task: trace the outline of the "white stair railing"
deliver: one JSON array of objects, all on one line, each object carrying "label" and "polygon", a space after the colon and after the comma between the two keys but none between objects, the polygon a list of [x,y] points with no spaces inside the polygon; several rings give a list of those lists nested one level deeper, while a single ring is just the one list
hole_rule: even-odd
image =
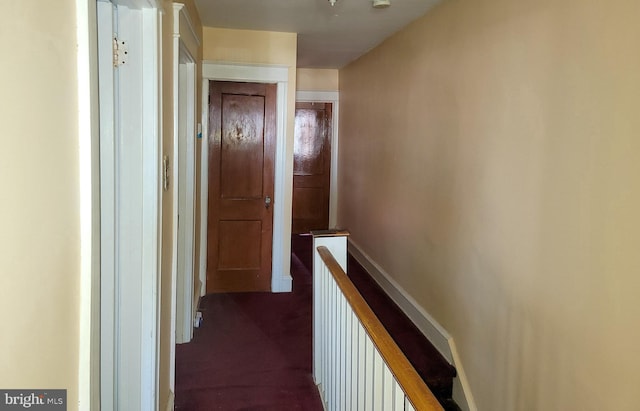
[{"label": "white stair railing", "polygon": [[343,231],[315,231],[314,235],[313,252],[313,330],[314,378],[328,411],[357,411],[442,410],[441,406],[346,275],[347,245],[348,233]]}]

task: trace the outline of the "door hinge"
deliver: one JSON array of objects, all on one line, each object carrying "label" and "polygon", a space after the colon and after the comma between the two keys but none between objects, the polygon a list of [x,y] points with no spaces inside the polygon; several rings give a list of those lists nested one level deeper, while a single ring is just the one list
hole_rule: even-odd
[{"label": "door hinge", "polygon": [[117,38],[113,38],[113,63],[116,68],[126,63],[128,55],[128,46],[124,40],[120,40]]}]

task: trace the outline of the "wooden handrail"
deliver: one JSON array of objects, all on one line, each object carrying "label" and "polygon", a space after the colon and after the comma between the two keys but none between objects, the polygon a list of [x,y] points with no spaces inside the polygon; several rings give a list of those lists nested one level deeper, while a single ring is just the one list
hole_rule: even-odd
[{"label": "wooden handrail", "polygon": [[392,338],[338,263],[327,247],[321,246],[316,249],[347,300],[369,335],[408,399],[417,411],[443,411],[442,407],[414,368]]}]

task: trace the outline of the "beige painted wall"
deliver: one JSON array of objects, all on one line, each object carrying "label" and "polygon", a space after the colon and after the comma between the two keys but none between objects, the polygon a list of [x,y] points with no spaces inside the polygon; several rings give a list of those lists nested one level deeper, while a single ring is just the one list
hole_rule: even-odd
[{"label": "beige painted wall", "polygon": [[[283,201],[290,206],[292,199],[293,139],[294,133],[295,111],[297,37],[295,33],[268,32],[262,31],[236,30],[204,27],[203,32],[204,39],[203,52],[203,57],[205,61],[283,66],[288,68],[287,116],[285,154],[286,161],[285,168],[285,179],[288,183],[283,189]],[[289,206],[283,217],[284,223],[283,231],[285,239],[289,237],[291,230],[291,210]],[[286,258],[283,262],[283,270],[287,275],[290,271],[290,260]],[[283,246],[283,253],[288,255],[290,251],[290,242],[286,240]],[[284,273],[272,273],[280,276]]]},{"label": "beige painted wall", "polygon": [[295,73],[297,38],[295,33],[224,29],[220,28],[203,27],[204,40],[204,49],[203,54],[204,60],[226,62],[281,65],[294,68],[293,73],[295,80]]},{"label": "beige painted wall", "polygon": [[305,69],[299,68],[297,71],[297,81],[296,83],[298,91],[339,91],[339,71],[336,69]]},{"label": "beige painted wall", "polygon": [[[172,270],[175,263],[172,253],[173,243],[176,234],[173,230],[173,186],[176,182],[172,181],[170,189],[162,192],[162,245],[161,268],[160,335],[159,410],[167,410],[167,403],[172,395],[170,383],[171,349],[172,334],[171,320],[175,315],[174,308],[171,304],[172,295],[176,292],[171,288],[172,280]],[[162,134],[163,154],[169,157],[171,170],[175,164],[173,153],[174,148],[173,117],[173,31],[173,1],[165,0],[162,5],[164,10],[162,33],[162,99],[163,103],[162,112]],[[201,37],[202,26],[194,4],[193,0],[181,0],[175,2],[185,4],[195,29]],[[200,106],[201,96],[201,73],[200,66],[198,66],[198,106]],[[196,59],[201,60],[202,47]],[[198,265],[196,255],[196,270]],[[196,238],[200,235],[196,232]]]},{"label": "beige painted wall", "polygon": [[637,295],[640,289],[640,160],[640,53],[638,49],[640,2],[623,0],[463,1],[449,0],[340,72],[341,95],[339,225],[351,230],[353,238],[453,335],[480,410],[637,410],[640,381],[640,303]]},{"label": "beige painted wall", "polygon": [[[4,331],[0,339],[0,388],[67,388],[69,409],[77,409],[79,317],[80,297],[79,187],[75,0],[59,0],[55,4],[34,0],[8,3],[0,20],[0,46],[13,57],[0,66],[1,97],[0,102],[0,136],[3,148],[0,152],[0,175],[7,177],[0,198],[0,214],[2,218],[0,234],[0,321]],[[169,361],[171,277],[172,257],[172,197],[170,191],[163,193],[163,238],[161,308],[160,409],[165,409],[169,393]],[[163,52],[163,151],[169,155],[173,151],[172,70],[172,2],[164,1]],[[192,0],[185,0],[197,29],[202,27]]]},{"label": "beige painted wall", "polygon": [[0,138],[2,145],[0,152],[0,175],[4,177],[0,198],[0,322],[0,388],[54,388],[67,389],[69,410],[77,409],[78,394],[80,278],[80,248],[79,185],[75,0],[44,2],[37,0],[24,0],[17,2],[5,2],[0,19],[0,48],[6,54],[0,69]]}]

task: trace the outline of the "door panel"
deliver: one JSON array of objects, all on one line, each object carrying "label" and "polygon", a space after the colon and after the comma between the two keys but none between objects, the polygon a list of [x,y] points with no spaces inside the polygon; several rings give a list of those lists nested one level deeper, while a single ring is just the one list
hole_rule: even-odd
[{"label": "door panel", "polygon": [[220,239],[219,252],[219,261],[218,266],[219,270],[260,270],[260,247],[253,247],[254,244],[261,244],[261,238],[262,226],[260,221],[232,221],[221,221],[219,227],[219,235]]},{"label": "door panel", "polygon": [[224,116],[222,120],[222,141],[221,176],[233,176],[221,179],[221,197],[231,199],[237,198],[246,199],[252,198],[257,199],[262,198],[263,168],[264,163],[263,151],[264,117],[255,113],[264,113],[264,96],[250,96],[222,94],[222,112]]},{"label": "door panel", "polygon": [[321,188],[310,188],[300,187],[295,189],[294,194],[296,201],[294,204],[294,214],[298,220],[323,219],[324,207],[323,208],[324,194],[324,190]]},{"label": "door panel", "polygon": [[330,174],[331,151],[330,140],[332,103],[296,103],[294,149],[293,212],[292,233],[304,233],[316,229],[328,229],[329,211]]},{"label": "door panel", "polygon": [[210,82],[209,187],[208,259],[207,292],[270,291],[271,284],[272,225],[273,221],[272,206],[265,201],[267,197],[273,198],[274,174],[276,85],[249,83]]}]

